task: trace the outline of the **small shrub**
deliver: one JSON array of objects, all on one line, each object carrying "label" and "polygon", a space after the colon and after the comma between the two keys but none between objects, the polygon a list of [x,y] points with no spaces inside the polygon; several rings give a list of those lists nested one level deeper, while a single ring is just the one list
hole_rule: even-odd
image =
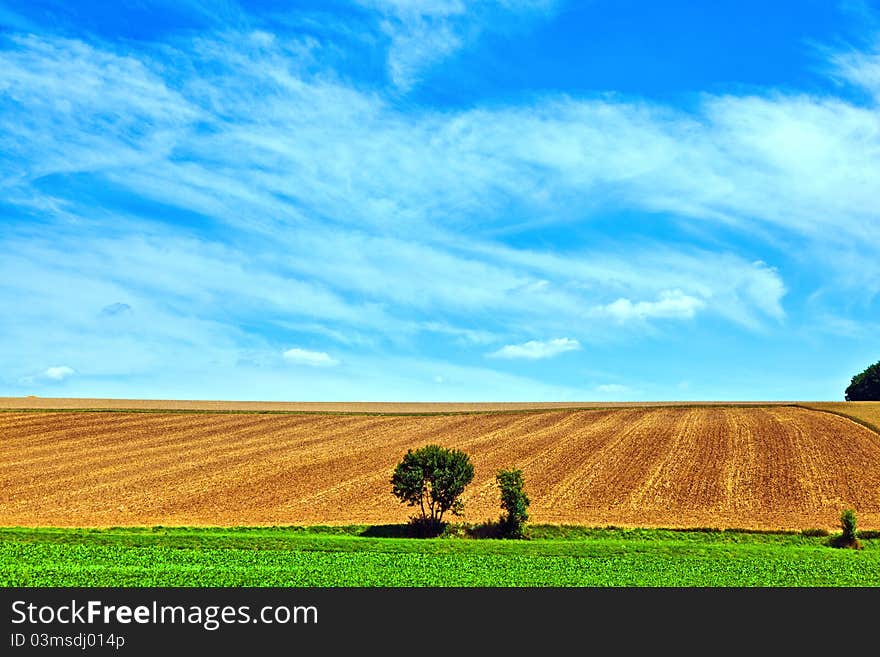
[{"label": "small shrub", "polygon": [[846,509],[841,514],[840,518],[842,533],[835,541],[836,547],[860,549],[861,546],[857,537],[857,520],[855,512],[850,509]]},{"label": "small shrub", "polygon": [[513,538],[522,538],[524,534],[524,526],[528,519],[527,509],[530,501],[524,490],[524,484],[521,470],[499,470],[496,475],[496,481],[499,487],[501,495],[501,506],[505,513],[501,516],[499,523],[502,536]]}]

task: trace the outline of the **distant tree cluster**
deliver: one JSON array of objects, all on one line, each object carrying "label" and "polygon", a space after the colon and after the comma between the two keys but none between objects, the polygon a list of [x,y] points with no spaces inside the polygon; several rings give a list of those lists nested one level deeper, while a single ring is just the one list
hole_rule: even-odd
[{"label": "distant tree cluster", "polygon": [[852,378],[851,383],[845,390],[845,397],[846,401],[880,401],[880,360],[878,362],[870,366],[865,370]]}]

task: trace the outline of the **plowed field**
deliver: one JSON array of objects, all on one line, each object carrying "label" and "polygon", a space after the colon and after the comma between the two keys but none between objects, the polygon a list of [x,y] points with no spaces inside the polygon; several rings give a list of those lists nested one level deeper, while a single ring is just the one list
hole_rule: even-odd
[{"label": "plowed field", "polygon": [[868,401],[863,402],[813,402],[803,403],[802,405],[809,408],[835,413],[850,417],[857,421],[865,424],[870,428],[880,431],[880,402]]},{"label": "plowed field", "polygon": [[468,451],[477,472],[465,495],[465,520],[476,522],[497,517],[499,510],[493,473],[502,466],[523,468],[534,522],[606,525],[784,528],[835,527],[842,507],[856,508],[862,528],[880,528],[880,436],[846,418],[796,407],[658,407],[420,416],[290,415],[92,412],[0,412],[0,525],[51,526],[165,525],[263,525],[403,522],[411,512],[392,497],[388,479],[406,449],[434,442]]}]

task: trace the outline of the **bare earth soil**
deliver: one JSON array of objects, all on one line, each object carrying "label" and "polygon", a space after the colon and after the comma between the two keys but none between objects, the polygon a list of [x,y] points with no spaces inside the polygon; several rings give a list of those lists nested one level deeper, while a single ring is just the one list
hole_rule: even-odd
[{"label": "bare earth soil", "polygon": [[533,522],[599,525],[789,529],[836,526],[840,511],[847,506],[857,510],[861,529],[880,529],[880,435],[841,416],[788,406],[705,406],[693,405],[457,415],[400,415],[244,414],[8,411],[0,413],[0,526],[36,526],[368,524],[404,522],[412,510],[399,504],[390,492],[390,473],[407,449],[433,442],[467,451],[475,462],[476,476],[465,495],[465,520],[473,522],[498,518],[499,502],[493,474],[501,467],[523,468]]}]

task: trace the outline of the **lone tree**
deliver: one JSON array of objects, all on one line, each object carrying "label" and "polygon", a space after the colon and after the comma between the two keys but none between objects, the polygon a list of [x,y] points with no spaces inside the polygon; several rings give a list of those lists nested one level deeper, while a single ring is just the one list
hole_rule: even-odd
[{"label": "lone tree", "polygon": [[465,452],[432,444],[415,450],[408,450],[402,461],[397,465],[391,480],[394,495],[403,503],[420,508],[421,514],[411,520],[423,534],[431,535],[439,533],[443,526],[443,515],[448,511],[455,515],[460,515],[464,505],[459,499],[465,488],[473,479],[474,469],[469,457]]},{"label": "lone tree", "polygon": [[499,487],[501,495],[501,506],[505,513],[500,519],[501,535],[512,538],[522,538],[524,534],[524,525],[528,519],[527,508],[530,501],[524,490],[524,484],[521,470],[499,470],[496,475],[496,481]]},{"label": "lone tree", "polygon": [[845,397],[846,401],[880,401],[880,360],[878,362],[870,366],[865,370],[852,378],[851,383],[845,390]]}]

